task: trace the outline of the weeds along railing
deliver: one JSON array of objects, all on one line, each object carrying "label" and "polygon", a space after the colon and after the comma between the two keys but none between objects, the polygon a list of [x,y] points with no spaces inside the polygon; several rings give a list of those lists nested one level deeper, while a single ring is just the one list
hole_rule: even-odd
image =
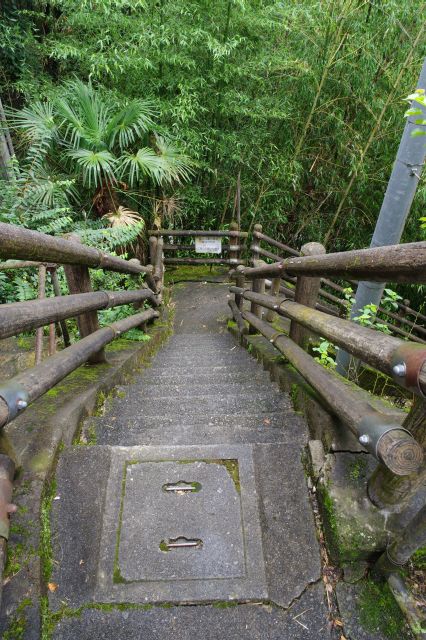
[{"label": "weeds along railing", "polygon": [[[45,279],[47,269],[63,264],[70,295],[45,298],[39,294],[39,299],[0,305],[0,339],[61,322],[69,318],[77,318],[80,340],[0,385],[0,428],[11,421],[30,404],[54,386],[68,374],[85,362],[94,364],[106,362],[104,347],[121,334],[158,317],[158,312],[152,308],[140,312],[101,328],[96,311],[126,304],[140,305],[146,302],[157,308],[161,301],[161,281],[158,285],[154,280],[151,267],[143,266],[136,260],[127,261],[82,244],[75,237],[59,238],[7,224],[0,223],[0,258],[25,260],[25,266],[37,266]],[[92,291],[89,267],[136,275],[144,274],[147,285],[137,290],[119,291]],[[11,263],[3,263],[2,267],[10,268]],[[22,263],[15,263],[15,267],[22,267]],[[28,264],[28,259],[37,264]]]},{"label": "weeds along railing", "polygon": [[[38,299],[44,299],[46,296],[46,280],[47,274],[49,274],[53,290],[55,296],[60,296],[62,295],[57,272],[57,265],[30,261],[8,261],[5,263],[0,263],[0,271],[9,271],[36,268],[38,277]],[[35,337],[35,364],[39,364],[42,360],[43,342],[43,327],[37,327]],[[48,356],[54,355],[56,351],[56,323],[49,323]],[[64,344],[66,347],[70,345],[70,338],[65,320],[60,320],[59,325]]]},{"label": "weeds along railing", "polygon": [[[416,342],[426,344],[426,327],[419,323],[426,323],[426,316],[411,308],[407,299],[403,302],[397,301],[393,303],[396,307],[395,311],[379,306],[376,312],[380,314],[380,323],[386,327],[394,334],[402,336]],[[298,257],[304,254],[304,250],[309,252],[312,243],[306,245],[299,251],[262,233],[262,225],[254,225],[253,240],[251,247],[252,262],[264,258],[275,262],[284,260],[287,255]],[[351,304],[348,293],[348,289],[328,278],[322,277],[317,308],[331,315],[347,317]],[[280,282],[280,291],[294,300],[294,289],[296,281],[296,277],[287,274]],[[358,282],[352,279],[344,278],[350,288],[355,289]],[[265,285],[267,289],[271,288],[272,282],[266,279]],[[264,245],[268,245],[268,249],[264,249]],[[382,317],[386,316],[388,320]]]},{"label": "weeds along railing", "polygon": [[[326,254],[320,244],[313,248],[317,255],[289,258],[280,262],[252,267],[238,267],[234,273],[238,283],[229,290],[236,295],[230,304],[235,319],[241,332],[247,332],[246,321],[252,333],[261,333],[280,351],[319,394],[332,413],[341,419],[357,437],[362,445],[394,474],[403,476],[415,473],[423,463],[423,449],[407,430],[360,399],[360,395],[341,377],[325,368],[305,351],[312,333],[325,338],[376,369],[391,377],[400,385],[421,396],[426,395],[426,347],[415,343],[403,340],[328,314],[314,308],[318,297],[321,277],[351,278],[384,282],[426,282],[426,242],[415,243],[340,253]],[[266,278],[272,278],[272,284],[289,277],[297,277],[293,300],[280,292],[278,286],[272,286],[272,295],[264,293]],[[270,323],[273,317],[267,312],[268,322],[262,318],[264,310],[291,320],[289,335],[275,329]],[[250,311],[244,309],[243,300],[251,302]],[[245,288],[246,279],[252,282],[252,288]]]},{"label": "weeds along railing", "polygon": [[[241,259],[243,248],[242,241],[248,237],[248,233],[239,230],[237,223],[232,222],[228,230],[224,231],[214,230],[184,230],[166,229],[152,230],[148,232],[150,236],[150,262],[156,266],[153,277],[158,278],[161,268],[161,255],[165,265],[224,265],[235,266],[246,263]],[[196,240],[201,238],[228,239],[228,243],[217,247],[200,246]],[[163,239],[169,237],[179,242],[165,243]],[[194,239],[196,242],[185,242],[186,238]],[[218,257],[210,257],[214,254]],[[173,258],[167,255],[172,254]]]}]

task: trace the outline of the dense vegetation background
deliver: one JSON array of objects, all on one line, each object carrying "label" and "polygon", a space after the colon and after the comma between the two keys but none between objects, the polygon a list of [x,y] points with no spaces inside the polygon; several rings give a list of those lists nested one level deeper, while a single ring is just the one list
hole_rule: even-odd
[{"label": "dense vegetation background", "polygon": [[[325,241],[328,249],[346,249],[368,245],[401,135],[406,104],[402,99],[414,89],[425,52],[424,2],[388,0],[182,0],[3,0],[0,11],[0,95],[5,107],[21,108],[46,98],[52,103],[64,94],[64,81],[90,81],[101,103],[115,113],[134,100],[149,101],[156,137],[148,142],[155,153],[162,141],[172,149],[171,158],[182,157],[184,171],[162,181],[149,173],[131,189],[125,183],[116,203],[128,211],[136,211],[147,226],[163,215],[163,223],[207,228],[228,224],[232,218],[237,175],[241,172],[241,225],[247,229],[254,221],[263,223],[266,231],[297,247],[309,240]],[[12,134],[21,165],[20,182],[9,195],[8,207],[27,193],[29,179],[51,179],[50,189],[57,197],[38,201],[34,220],[40,227],[40,208],[58,212],[53,216],[62,231],[92,220],[94,229],[100,228],[94,190],[82,182],[78,197],[72,197],[73,187],[79,184],[75,174],[60,164],[61,147],[57,145],[43,176],[28,173],[28,130],[18,129]],[[403,240],[419,240],[422,233],[418,219],[424,212],[426,188],[420,185]]]}]

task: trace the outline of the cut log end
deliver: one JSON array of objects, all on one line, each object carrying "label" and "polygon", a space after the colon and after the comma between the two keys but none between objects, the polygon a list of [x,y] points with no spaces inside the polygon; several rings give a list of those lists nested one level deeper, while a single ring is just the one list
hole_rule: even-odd
[{"label": "cut log end", "polygon": [[380,439],[378,445],[378,456],[391,472],[399,476],[404,476],[409,475],[417,471],[420,467],[424,458],[423,450],[420,444],[408,433],[402,430],[393,430],[383,435]]}]

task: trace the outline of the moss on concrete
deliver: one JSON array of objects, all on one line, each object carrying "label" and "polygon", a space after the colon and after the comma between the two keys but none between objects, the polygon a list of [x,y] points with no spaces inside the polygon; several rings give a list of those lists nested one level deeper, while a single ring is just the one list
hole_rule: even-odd
[{"label": "moss on concrete", "polygon": [[3,635],[3,640],[23,640],[25,632],[27,628],[27,621],[25,613],[26,608],[32,605],[32,599],[26,598],[19,604],[17,608],[14,616],[10,624],[6,630]]},{"label": "moss on concrete", "polygon": [[415,552],[412,558],[412,563],[416,569],[424,571],[426,571],[426,547],[424,547]]},{"label": "moss on concrete", "polygon": [[406,622],[404,617],[386,582],[381,583],[377,583],[370,580],[365,580],[362,586],[357,604],[359,611],[359,616],[362,626],[368,631],[373,633],[379,631],[389,640],[400,640],[407,637],[406,632]]},{"label": "moss on concrete", "polygon": [[165,273],[165,279],[164,277],[165,284],[171,284],[183,281],[192,281],[197,280],[202,281],[208,279],[219,278],[227,275],[228,269],[226,266],[220,267],[205,265],[182,265],[175,268],[167,266]]}]

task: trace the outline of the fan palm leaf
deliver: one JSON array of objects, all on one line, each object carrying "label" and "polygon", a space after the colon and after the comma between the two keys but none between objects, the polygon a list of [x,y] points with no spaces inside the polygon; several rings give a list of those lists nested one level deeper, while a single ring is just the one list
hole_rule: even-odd
[{"label": "fan palm leaf", "polygon": [[82,169],[82,174],[83,184],[90,188],[94,185],[96,187],[100,186],[105,179],[112,182],[116,182],[115,172],[116,160],[112,154],[107,151],[96,151],[89,149],[68,150],[68,155],[76,161],[78,166]]},{"label": "fan palm leaf", "polygon": [[175,181],[179,182],[187,180],[193,175],[193,171],[192,164],[188,157],[181,153],[171,142],[167,141],[162,136],[156,136],[156,144],[160,159],[161,157],[165,180],[169,182]]},{"label": "fan palm leaf", "polygon": [[131,153],[125,152],[119,160],[120,166],[119,172],[122,179],[127,181],[132,187],[137,185],[144,177],[149,177],[159,184],[165,179],[164,168],[162,159],[151,148],[141,148],[135,153]]},{"label": "fan palm leaf", "polygon": [[131,145],[153,126],[152,117],[154,113],[153,105],[149,101],[133,100],[114,116],[109,122],[106,129],[106,139],[110,147],[113,147],[118,136],[118,144],[121,151],[122,151]]},{"label": "fan palm leaf", "polygon": [[56,105],[58,112],[63,118],[62,124],[65,128],[65,138],[76,148],[82,146],[96,150],[107,150],[106,134],[107,124],[110,118],[110,109],[100,99],[90,83],[86,84],[77,79],[68,82],[66,85],[68,97],[56,99]]}]

